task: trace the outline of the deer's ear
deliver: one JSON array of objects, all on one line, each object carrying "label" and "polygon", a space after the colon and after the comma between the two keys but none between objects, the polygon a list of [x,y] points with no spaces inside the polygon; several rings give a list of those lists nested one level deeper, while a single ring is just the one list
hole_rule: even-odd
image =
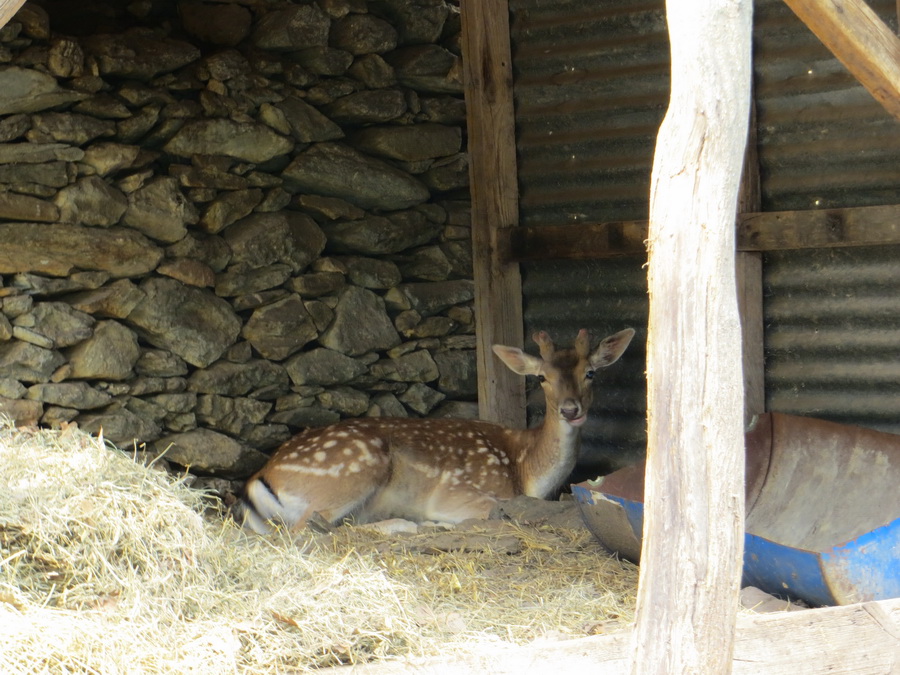
[{"label": "deer's ear", "polygon": [[594,369],[608,366],[616,362],[621,356],[630,343],[635,333],[633,329],[627,328],[602,340],[598,346],[590,356],[589,362]]},{"label": "deer's ear", "polygon": [[504,363],[508,367],[514,372],[521,375],[537,375],[542,367],[543,363],[542,359],[532,356],[517,348],[501,345],[493,345],[492,350]]}]

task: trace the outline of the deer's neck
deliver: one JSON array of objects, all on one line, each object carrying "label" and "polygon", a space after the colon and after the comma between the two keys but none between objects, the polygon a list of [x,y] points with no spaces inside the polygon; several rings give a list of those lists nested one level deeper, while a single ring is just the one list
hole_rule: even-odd
[{"label": "deer's neck", "polygon": [[580,429],[561,420],[557,414],[551,414],[546,416],[541,426],[530,429],[509,432],[514,435],[513,445],[516,449],[514,460],[523,493],[529,496],[545,498],[559,487],[575,466],[580,442]]}]

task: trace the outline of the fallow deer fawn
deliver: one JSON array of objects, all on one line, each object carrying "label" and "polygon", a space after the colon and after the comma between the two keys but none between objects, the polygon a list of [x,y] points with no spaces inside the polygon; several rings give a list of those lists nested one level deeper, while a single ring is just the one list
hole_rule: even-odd
[{"label": "fallow deer fawn", "polygon": [[352,514],[358,522],[371,522],[392,517],[448,522],[487,517],[497,500],[524,494],[544,499],[561,484],[575,466],[580,433],[593,397],[592,387],[595,370],[616,363],[635,333],[630,327],[604,339],[592,353],[587,330],[580,330],[572,349],[557,349],[545,331],[533,336],[540,349],[540,359],[513,347],[495,345],[492,350],[517,375],[537,375],[545,394],[547,410],[542,426],[519,431],[483,421],[417,418],[351,418],[327,427],[306,430],[284,443],[266,465],[247,482],[241,504],[245,525],[262,534],[270,531],[273,521],[298,531],[315,511],[332,523]]}]

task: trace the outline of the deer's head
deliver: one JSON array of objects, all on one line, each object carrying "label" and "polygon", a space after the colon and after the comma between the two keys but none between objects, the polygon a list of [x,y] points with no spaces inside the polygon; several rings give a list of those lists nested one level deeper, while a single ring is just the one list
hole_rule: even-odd
[{"label": "deer's head", "polygon": [[571,348],[557,349],[547,333],[543,331],[536,333],[532,338],[539,347],[540,357],[532,356],[517,348],[500,345],[493,345],[493,351],[511,370],[521,375],[533,375],[537,377],[545,394],[548,417],[556,412],[560,419],[575,427],[581,426],[585,422],[593,397],[593,379],[597,370],[615,363],[626,349],[636,332],[629,328],[606,338],[591,352],[589,333],[584,328],[579,332]]}]

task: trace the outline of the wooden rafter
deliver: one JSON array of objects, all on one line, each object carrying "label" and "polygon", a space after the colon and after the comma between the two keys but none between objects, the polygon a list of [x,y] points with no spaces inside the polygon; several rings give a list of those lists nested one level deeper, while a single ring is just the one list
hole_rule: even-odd
[{"label": "wooden rafter", "polygon": [[822,42],[847,68],[884,108],[896,118],[900,120],[900,40],[863,0],[785,0],[785,2]]},{"label": "wooden rafter", "polygon": [[0,27],[5,26],[24,4],[25,0],[0,0]]}]

